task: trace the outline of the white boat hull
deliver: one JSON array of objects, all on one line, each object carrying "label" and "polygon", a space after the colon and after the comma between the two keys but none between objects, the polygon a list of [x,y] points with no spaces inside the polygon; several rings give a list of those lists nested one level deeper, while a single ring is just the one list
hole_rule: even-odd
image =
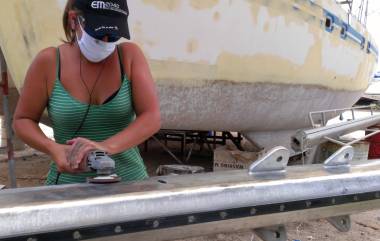
[{"label": "white boat hull", "polygon": [[[271,131],[297,129],[308,126],[307,115],[310,111],[349,107],[359,98],[367,87],[377,59],[377,50],[370,36],[359,23],[352,21],[345,38],[341,37],[341,29],[346,19],[346,13],[332,0],[301,1],[287,0],[272,1],[256,0],[213,1],[183,0],[170,1],[164,0],[135,0],[130,2],[130,27],[133,41],[141,46],[149,61],[154,78],[158,87],[161,106],[163,128],[206,130]],[[0,12],[0,46],[3,51],[16,87],[21,90],[26,70],[36,53],[46,46],[57,46],[63,36],[60,20],[65,0],[14,0],[4,2]],[[326,30],[326,19],[334,15],[333,29]]]}]

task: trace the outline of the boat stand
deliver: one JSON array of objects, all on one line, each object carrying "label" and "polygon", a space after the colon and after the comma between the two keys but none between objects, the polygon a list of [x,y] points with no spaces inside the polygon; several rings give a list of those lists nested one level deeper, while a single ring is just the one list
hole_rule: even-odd
[{"label": "boat stand", "polygon": [[[211,154],[215,148],[217,144],[226,145],[227,140],[230,140],[239,150],[243,151],[241,143],[242,139],[242,135],[238,132],[236,138],[231,132],[225,131],[221,132],[211,131],[184,130],[174,130],[162,129],[151,138],[167,153],[179,164],[188,164],[193,153],[196,145],[200,145],[200,151],[202,151],[205,144],[208,150]],[[173,152],[168,146],[168,141],[179,142],[181,147],[180,158],[176,156]],[[148,151],[148,145],[149,139],[144,144],[145,151]],[[186,144],[190,144],[190,148],[186,148]]]},{"label": "boat stand", "polygon": [[[309,113],[309,118],[312,128],[298,131],[296,133],[292,138],[291,143],[292,149],[297,153],[303,153],[302,157],[304,164],[309,164],[321,162],[317,147],[326,142],[331,142],[343,146],[350,146],[363,140],[380,133],[380,129],[372,127],[380,123],[380,114],[375,114],[373,105],[370,106],[350,108],[346,109],[341,109],[313,112]],[[351,119],[337,124],[327,125],[327,119],[336,116],[341,115],[345,111],[349,111],[351,114]],[[367,133],[362,137],[349,142],[341,142],[340,137],[359,130],[363,130]],[[370,110],[370,116],[362,118],[356,118],[355,111],[366,109]]]}]

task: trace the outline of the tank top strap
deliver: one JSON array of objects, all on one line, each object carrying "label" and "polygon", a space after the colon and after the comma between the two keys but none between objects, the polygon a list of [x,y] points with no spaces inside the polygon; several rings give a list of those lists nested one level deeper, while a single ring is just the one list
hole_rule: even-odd
[{"label": "tank top strap", "polygon": [[[60,80],[61,73],[60,58],[60,53],[59,48],[56,48],[56,79]],[[121,76],[122,80],[124,78],[125,72],[123,63],[122,58],[122,52],[119,46],[119,44],[117,47],[119,63],[120,64]]]},{"label": "tank top strap", "polygon": [[117,48],[119,61],[121,73],[121,79],[123,80],[125,76],[125,71],[122,59],[123,59],[123,57],[121,49],[119,45],[117,45]]},{"label": "tank top strap", "polygon": [[58,46],[56,49],[56,80],[60,80],[60,75],[61,77],[60,71],[61,73],[60,66],[60,52]]}]

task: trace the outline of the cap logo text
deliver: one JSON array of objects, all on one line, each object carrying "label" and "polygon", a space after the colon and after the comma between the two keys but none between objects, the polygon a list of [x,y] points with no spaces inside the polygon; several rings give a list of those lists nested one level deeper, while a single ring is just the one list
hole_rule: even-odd
[{"label": "cap logo text", "polygon": [[102,1],[94,1],[91,3],[91,7],[94,9],[112,10],[123,14],[128,15],[128,12],[124,11],[125,10],[120,9],[120,5],[115,3]]}]

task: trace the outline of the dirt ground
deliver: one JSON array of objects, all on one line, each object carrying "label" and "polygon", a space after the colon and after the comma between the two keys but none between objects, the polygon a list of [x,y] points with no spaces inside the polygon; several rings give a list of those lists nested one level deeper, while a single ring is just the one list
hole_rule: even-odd
[{"label": "dirt ground", "polygon": [[[288,236],[289,241],[297,240],[306,241],[380,241],[380,210],[352,216],[352,229],[347,233],[340,233],[336,230],[324,220],[318,220],[305,223],[295,223],[287,224]],[[48,170],[48,166],[50,162],[50,158],[44,154],[29,148],[16,154],[16,174],[18,187],[27,187],[43,185]],[[154,145],[151,145],[148,152],[141,151],[148,168],[149,175],[154,175],[158,166],[164,164],[174,164],[173,158],[172,158],[160,148]],[[244,241],[261,240],[250,232],[242,232],[244,233],[221,234],[204,237],[186,239],[177,241]],[[212,153],[206,149],[201,152],[196,152],[192,155],[191,162],[192,165],[200,165],[204,166],[206,170],[211,170],[212,166]],[[0,154],[0,184],[8,185],[8,167],[5,154]],[[1,153],[5,153],[3,149]]]}]

